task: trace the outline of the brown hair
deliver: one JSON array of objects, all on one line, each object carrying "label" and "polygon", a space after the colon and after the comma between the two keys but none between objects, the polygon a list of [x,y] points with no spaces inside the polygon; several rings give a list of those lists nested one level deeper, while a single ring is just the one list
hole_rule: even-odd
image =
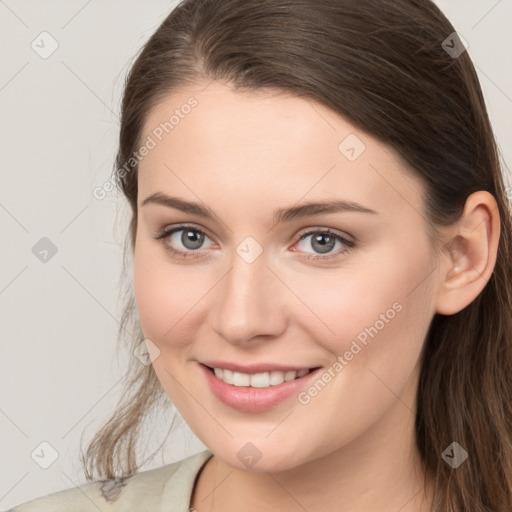
[{"label": "brown hair", "polygon": [[[218,79],[238,90],[276,89],[321,103],[395,149],[401,155],[424,185],[424,205],[430,229],[449,225],[459,219],[468,195],[483,189],[495,197],[502,222],[496,267],[480,295],[468,306],[453,316],[434,315],[422,353],[422,367],[417,397],[416,440],[427,469],[435,476],[434,511],[506,512],[512,510],[512,224],[497,149],[477,75],[467,51],[455,57],[442,44],[455,30],[433,1],[420,0],[185,0],[167,17],[145,45],[128,74],[123,98],[119,149],[116,161],[117,179],[132,209],[130,233],[125,250],[134,252],[137,220],[137,162],[131,157],[140,145],[142,128],[152,108],[179,86]],[[89,445],[84,461],[88,480],[93,478],[90,469],[105,477],[131,474],[139,468],[134,452],[141,423],[164,393],[151,365],[145,367],[136,361],[123,403]],[[468,460],[454,470],[440,455],[455,440],[470,454]],[[132,318],[135,333],[130,351],[144,339],[135,316],[134,300],[130,294],[122,322],[124,327]]]}]

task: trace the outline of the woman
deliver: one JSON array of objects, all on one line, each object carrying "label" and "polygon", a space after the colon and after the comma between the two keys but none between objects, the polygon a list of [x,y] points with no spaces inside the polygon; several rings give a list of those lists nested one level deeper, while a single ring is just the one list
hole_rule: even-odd
[{"label": "woman", "polygon": [[[144,47],[129,74],[123,98],[120,143],[116,166],[117,179],[132,209],[129,249],[134,258],[134,302],[128,301],[124,321],[134,312],[140,336],[133,340],[133,377],[124,403],[94,439],[84,456],[88,484],[29,502],[12,511],[73,510],[265,511],[269,510],[422,511],[509,511],[512,507],[512,299],[511,218],[495,143],[478,80],[465,46],[439,9],[430,0],[258,0],[185,0],[169,15]],[[134,454],[139,426],[159,398],[168,397],[208,450],[173,464],[141,473]],[[151,364],[140,364],[142,339]]]}]

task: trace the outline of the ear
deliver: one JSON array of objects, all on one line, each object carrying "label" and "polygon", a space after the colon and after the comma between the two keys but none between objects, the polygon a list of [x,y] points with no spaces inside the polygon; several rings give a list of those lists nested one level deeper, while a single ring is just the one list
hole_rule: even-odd
[{"label": "ear", "polygon": [[447,234],[448,240],[441,249],[440,268],[440,279],[436,300],[436,312],[445,315],[452,315],[462,310],[478,296],[485,286],[494,271],[500,234],[500,218],[497,204],[493,196],[485,191],[479,191],[474,193],[467,198],[462,216],[457,223],[449,228]]}]

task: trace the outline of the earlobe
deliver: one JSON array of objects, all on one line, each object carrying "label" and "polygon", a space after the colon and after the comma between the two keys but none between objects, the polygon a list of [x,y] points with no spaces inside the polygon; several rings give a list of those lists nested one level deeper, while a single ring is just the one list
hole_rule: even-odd
[{"label": "earlobe", "polygon": [[440,279],[436,302],[436,312],[445,315],[452,315],[462,310],[478,296],[487,283],[493,272],[496,261],[500,230],[500,218],[497,204],[493,196],[485,191],[479,191],[474,193],[467,198],[463,213],[458,223],[450,228],[450,240],[444,246],[440,263]]}]

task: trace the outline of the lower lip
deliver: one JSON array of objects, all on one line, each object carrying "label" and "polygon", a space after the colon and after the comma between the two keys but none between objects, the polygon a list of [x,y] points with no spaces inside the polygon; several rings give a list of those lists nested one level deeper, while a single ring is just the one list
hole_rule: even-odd
[{"label": "lower lip", "polygon": [[235,386],[227,383],[216,377],[205,365],[199,364],[205,376],[212,393],[224,404],[241,411],[246,412],[259,412],[272,408],[290,397],[297,394],[315,378],[317,373],[321,368],[311,371],[303,377],[264,388],[260,388],[245,386]]}]

